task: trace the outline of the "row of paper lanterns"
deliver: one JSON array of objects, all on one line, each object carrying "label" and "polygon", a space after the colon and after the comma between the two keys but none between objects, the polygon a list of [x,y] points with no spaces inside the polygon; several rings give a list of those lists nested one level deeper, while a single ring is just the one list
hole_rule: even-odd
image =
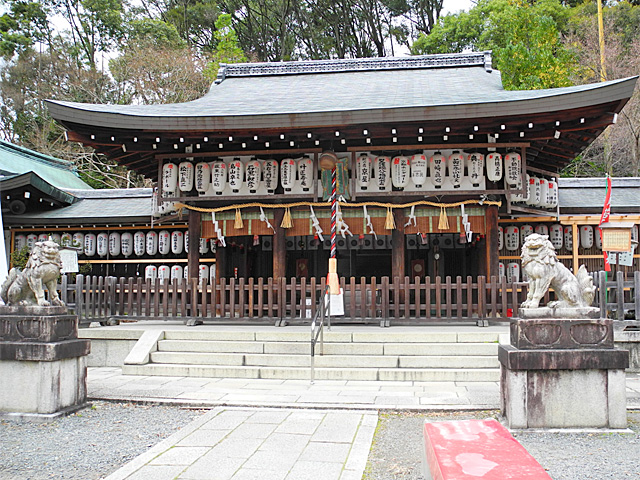
[{"label": "row of paper lanterns", "polygon": [[[555,181],[546,179],[541,177],[533,177],[527,174],[526,177],[526,187],[524,195],[513,195],[511,200],[515,203],[524,203],[531,206],[535,206],[545,208],[556,208],[558,204],[558,186]],[[515,188],[521,189],[521,182],[519,181]]]},{"label": "row of paper lanterns", "polygon": [[[85,256],[114,257],[122,255],[125,257],[151,255],[149,256],[173,254],[178,255],[188,251],[189,240],[188,231],[178,230],[171,232],[167,230],[153,231],[138,231],[134,233],[128,232],[121,233],[117,232],[85,233],[77,232],[73,234],[67,233],[16,235],[14,239],[14,248],[17,252],[27,245],[31,251],[36,242],[51,239],[63,247],[81,248]],[[208,254],[210,245],[208,239],[200,238],[199,254]],[[215,251],[215,240],[211,240],[211,248]]]},{"label": "row of paper lanterns", "polygon": [[[145,279],[153,280],[157,279],[161,281],[179,279],[188,279],[188,266],[174,265],[171,266],[167,265],[154,266],[156,265],[147,265],[145,268]],[[205,264],[199,264],[199,280],[207,279],[210,283],[216,278],[216,271],[215,266],[211,267]]]},{"label": "row of paper lanterns", "polygon": [[[535,227],[531,225],[525,224],[518,227],[517,225],[501,226],[498,227],[498,247],[501,251],[504,247],[508,251],[519,251],[528,236],[534,233],[548,236],[549,240],[556,250],[561,250],[563,246],[567,249],[573,249],[573,231],[572,226],[563,226],[559,224],[548,226],[544,224],[540,224]],[[587,249],[592,248],[595,242],[597,249],[602,249],[601,239],[599,234],[595,234],[593,226],[587,225],[579,226],[579,239],[581,247]]]},{"label": "row of paper lanterns", "polygon": [[520,281],[521,267],[518,262],[510,262],[505,266],[504,262],[499,262],[499,277],[502,278],[506,277],[508,283]]}]

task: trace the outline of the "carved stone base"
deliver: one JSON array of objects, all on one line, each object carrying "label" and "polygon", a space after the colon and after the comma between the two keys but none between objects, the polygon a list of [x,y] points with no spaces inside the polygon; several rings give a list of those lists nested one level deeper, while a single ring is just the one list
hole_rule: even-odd
[{"label": "carved stone base", "polygon": [[530,308],[521,308],[518,310],[518,314],[521,319],[596,319],[600,318],[600,309],[596,307],[555,308],[544,306],[546,307]]},{"label": "carved stone base", "polygon": [[0,316],[0,341],[27,342],[54,342],[77,339],[78,321],[77,316],[65,314],[55,315],[41,315],[25,314],[23,315],[14,315]]},{"label": "carved stone base", "polygon": [[511,344],[518,349],[579,349],[583,348],[590,349],[596,348],[603,349],[612,349],[614,345],[613,323],[612,319],[520,319],[512,321],[510,326]]}]

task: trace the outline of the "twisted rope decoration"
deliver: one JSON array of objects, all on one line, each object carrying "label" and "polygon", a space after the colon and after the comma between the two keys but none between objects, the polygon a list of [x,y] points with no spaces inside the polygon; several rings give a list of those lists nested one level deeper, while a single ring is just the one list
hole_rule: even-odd
[{"label": "twisted rope decoration", "polygon": [[332,183],[331,206],[331,258],[337,258],[336,233],[337,209],[336,192],[336,168],[334,164],[332,171]]}]

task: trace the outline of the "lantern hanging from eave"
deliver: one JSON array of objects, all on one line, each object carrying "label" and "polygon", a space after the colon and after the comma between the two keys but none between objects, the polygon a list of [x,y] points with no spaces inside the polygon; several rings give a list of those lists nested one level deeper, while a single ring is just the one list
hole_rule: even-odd
[{"label": "lantern hanging from eave", "polygon": [[200,254],[204,254],[208,253],[209,250],[208,245],[208,239],[204,238],[200,238],[199,251]]},{"label": "lantern hanging from eave", "polygon": [[550,226],[549,233],[549,239],[553,246],[556,250],[560,250],[563,245],[563,226],[559,224],[555,224]]},{"label": "lantern hanging from eave", "polygon": [[426,181],[428,170],[428,162],[426,156],[422,154],[416,154],[411,157],[411,179],[414,186],[418,188],[422,188]]},{"label": "lantern hanging from eave", "polygon": [[519,230],[517,226],[514,225],[510,225],[505,228],[504,234],[506,250],[511,251],[517,251],[520,246],[520,239]]},{"label": "lantern hanging from eave", "polygon": [[521,167],[522,168],[520,153],[513,152],[509,152],[505,157],[505,163],[506,173],[505,180],[507,184],[513,187],[517,186],[520,182],[522,175]]},{"label": "lantern hanging from eave", "polygon": [[260,185],[261,179],[261,173],[262,168],[261,163],[255,158],[248,161],[246,167],[246,184],[248,191],[252,194],[256,192]]},{"label": "lantern hanging from eave", "polygon": [[53,233],[49,235],[51,240],[59,245],[61,245],[61,235],[58,233]]},{"label": "lantern hanging from eave", "polygon": [[600,229],[599,228],[595,230],[594,235],[595,244],[597,249],[602,250],[602,241]]},{"label": "lantern hanging from eave", "polygon": [[42,233],[38,235],[38,242],[45,242],[49,239],[49,235],[45,233]]},{"label": "lantern hanging from eave", "polygon": [[540,199],[539,206],[544,208],[548,208],[548,183],[546,179],[545,178],[541,178],[539,179],[540,185]]},{"label": "lantern hanging from eave", "polygon": [[238,193],[241,187],[244,180],[244,165],[240,158],[235,158],[228,164],[228,182],[231,189],[233,193]]},{"label": "lantern hanging from eave", "polygon": [[449,177],[450,181],[454,188],[460,188],[462,179],[464,172],[464,156],[460,152],[454,151],[450,156],[448,160],[448,169]]},{"label": "lantern hanging from eave", "polygon": [[185,280],[189,278],[188,271],[188,266],[185,266],[183,270],[183,277]]},{"label": "lantern hanging from eave", "polygon": [[162,188],[163,192],[169,191],[174,192],[177,190],[178,182],[178,168],[176,164],[172,163],[167,163],[163,166],[162,175]]},{"label": "lantern hanging from eave", "polygon": [[171,250],[171,245],[170,232],[166,230],[163,230],[158,233],[158,250],[161,255],[167,255]]},{"label": "lantern hanging from eave", "polygon": [[210,185],[211,179],[211,168],[208,162],[198,162],[195,167],[195,187],[199,194],[204,195],[208,189]]},{"label": "lantern hanging from eave", "polygon": [[212,162],[211,173],[212,176],[211,181],[211,185],[214,192],[223,192],[226,186],[227,182],[227,166],[225,162],[220,160]]},{"label": "lantern hanging from eave", "polygon": [[134,234],[134,252],[136,256],[141,256],[145,255],[146,251],[146,237],[144,232],[139,231]]},{"label": "lantern hanging from eave", "polygon": [[525,245],[524,244],[526,240],[526,237],[534,233],[534,229],[531,225],[525,224],[520,227],[520,239],[521,245]]},{"label": "lantern hanging from eave", "polygon": [[499,262],[498,265],[499,278],[504,278],[506,273],[505,266],[506,265],[502,262]]},{"label": "lantern hanging from eave", "polygon": [[155,280],[157,277],[157,267],[153,265],[149,265],[145,267],[145,280]]},{"label": "lantern hanging from eave", "polygon": [[[73,241],[72,236],[70,233],[66,232],[61,235],[61,246],[64,247],[71,247]],[[26,242],[26,237],[25,240]]]},{"label": "lantern hanging from eave", "polygon": [[297,168],[298,182],[303,192],[309,192],[312,186],[313,178],[313,162],[308,156],[304,156],[297,161]]},{"label": "lantern hanging from eave", "polygon": [[96,252],[96,235],[92,233],[89,233],[84,236],[84,252],[85,256],[90,257],[95,256]]},{"label": "lantern hanging from eave", "polygon": [[356,177],[359,188],[363,190],[367,190],[369,186],[371,180],[372,174],[372,159],[367,154],[363,153],[358,157],[356,165]]},{"label": "lantern hanging from eave", "polygon": [[151,256],[155,256],[158,251],[158,234],[154,231],[149,231],[146,235],[146,253]]},{"label": "lantern hanging from eave", "polygon": [[471,181],[473,187],[478,187],[482,178],[484,174],[484,155],[480,153],[475,152],[468,155],[467,160],[467,167],[468,175]]},{"label": "lantern hanging from eave", "polygon": [[96,239],[97,243],[96,251],[99,257],[105,257],[109,251],[109,236],[106,232],[102,232],[97,235]]},{"label": "lantern hanging from eave", "polygon": [[439,152],[435,152],[430,158],[429,161],[430,179],[433,186],[438,189],[442,187],[444,180],[446,168],[446,157]]},{"label": "lantern hanging from eave", "polygon": [[509,262],[507,266],[507,281],[510,283],[515,282],[519,282],[520,280],[520,267],[519,263],[515,262]]},{"label": "lantern hanging from eave", "polygon": [[[514,203],[520,203],[525,201],[526,191],[526,187],[525,189],[525,193],[523,194],[513,193],[511,196],[511,201]],[[518,177],[518,183],[513,187],[511,187],[515,190],[521,190],[523,186],[522,181],[522,177]]]},{"label": "lantern hanging from eave", "polygon": [[535,233],[542,235],[549,235],[549,229],[547,225],[543,224],[539,224],[534,228]]},{"label": "lantern hanging from eave", "polygon": [[121,234],[117,232],[111,232],[109,235],[109,250],[110,256],[119,256],[121,252]]},{"label": "lantern hanging from eave", "polygon": [[157,268],[157,276],[159,281],[162,282],[166,279],[167,280],[171,279],[170,278],[171,270],[169,266],[167,265],[162,265]]},{"label": "lantern hanging from eave", "polygon": [[385,190],[389,186],[391,179],[390,180],[391,161],[390,157],[384,156],[378,156],[375,160],[375,183],[379,190]]},{"label": "lantern hanging from eave", "polygon": [[589,249],[593,247],[594,241],[594,231],[592,226],[588,225],[584,225],[580,227],[580,243],[581,247],[585,249]]},{"label": "lantern hanging from eave", "polygon": [[631,233],[631,237],[632,241],[634,241],[638,242],[638,237],[639,231],[637,223],[632,226]]},{"label": "lantern hanging from eave", "polygon": [[502,156],[498,153],[494,152],[486,155],[486,161],[487,177],[490,181],[494,182],[498,181],[502,179],[503,173],[503,169]]},{"label": "lantern hanging from eave", "polygon": [[[26,236],[26,241],[29,248],[29,250],[34,250],[33,249],[35,245],[38,241],[38,235],[34,234],[30,234]],[[84,235],[82,239],[82,243],[84,241]],[[81,242],[80,246],[83,247],[83,243],[82,244]]]},{"label": "lantern hanging from eave", "polygon": [[187,254],[189,250],[189,233],[190,232],[186,231],[184,233],[184,250]]},{"label": "lantern hanging from eave", "polygon": [[564,245],[567,250],[572,250],[573,248],[573,235],[572,226],[570,225],[564,227]]},{"label": "lantern hanging from eave", "polygon": [[[529,177],[529,191],[528,198],[525,204],[533,206],[537,205],[536,198],[540,199],[539,198],[539,190],[540,192],[539,183],[539,179],[536,177]],[[537,190],[538,194],[535,194]]]},{"label": "lantern hanging from eave", "polygon": [[179,231],[173,231],[171,235],[171,250],[173,254],[177,255],[182,254],[184,247],[184,236],[183,232],[178,230]]},{"label": "lantern hanging from eave", "polygon": [[178,279],[182,279],[183,277],[183,267],[179,265],[175,265],[171,267],[171,280]]},{"label": "lantern hanging from eave", "polygon": [[27,239],[25,235],[19,234],[20,235],[15,235],[14,240],[14,251],[19,251],[23,249],[27,244]]},{"label": "lantern hanging from eave", "polygon": [[548,187],[547,202],[549,208],[556,208],[558,204],[558,187],[557,182],[553,181],[548,181],[547,183]]},{"label": "lantern hanging from eave", "polygon": [[205,279],[208,281],[209,280],[210,272],[210,268],[208,265],[204,264],[200,264],[199,267],[199,280],[201,281]]},{"label": "lantern hanging from eave", "polygon": [[278,186],[279,170],[279,166],[277,161],[270,159],[263,161],[263,175],[264,183],[268,193],[273,193]]},{"label": "lantern hanging from eave", "polygon": [[502,226],[498,226],[498,249],[499,251],[503,249],[504,247],[504,229]]},{"label": "lantern hanging from eave", "polygon": [[121,236],[121,252],[124,257],[127,258],[132,255],[133,251],[133,235],[129,232],[124,232]]},{"label": "lantern hanging from eave", "polygon": [[178,186],[181,192],[189,192],[193,189],[194,177],[194,164],[188,161],[179,163],[179,169]]},{"label": "lantern hanging from eave", "polygon": [[287,159],[283,159],[280,164],[280,182],[283,187],[285,192],[289,192],[295,184],[295,161],[289,158]]},{"label": "lantern hanging from eave", "polygon": [[[80,232],[77,232],[73,234],[72,239],[72,246],[79,249],[83,250],[84,248],[84,234]],[[29,240],[29,236],[28,235],[27,240]]]},{"label": "lantern hanging from eave", "polygon": [[393,158],[391,165],[391,171],[392,183],[394,187],[399,188],[405,188],[409,184],[410,176],[410,161],[408,157],[404,156],[397,156]]}]

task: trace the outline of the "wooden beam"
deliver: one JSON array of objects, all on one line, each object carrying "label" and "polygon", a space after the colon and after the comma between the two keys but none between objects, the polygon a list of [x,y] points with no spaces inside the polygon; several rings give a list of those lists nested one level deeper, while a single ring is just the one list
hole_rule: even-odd
[{"label": "wooden beam", "polygon": [[221,150],[217,152],[202,152],[166,154],[159,154],[155,155],[156,159],[161,160],[170,159],[193,158],[204,158],[217,157],[240,156],[263,155],[289,155],[309,153],[321,153],[322,149],[317,148],[299,149],[277,149],[271,150],[266,148],[262,150],[249,150],[229,151]]},{"label": "wooden beam", "polygon": [[511,143],[464,143],[416,144],[409,145],[397,144],[378,146],[369,146],[347,147],[347,152],[370,151],[389,151],[412,150],[418,150],[425,149],[429,150],[436,149],[462,149],[485,148],[509,148],[530,147],[530,142],[513,142]]}]

